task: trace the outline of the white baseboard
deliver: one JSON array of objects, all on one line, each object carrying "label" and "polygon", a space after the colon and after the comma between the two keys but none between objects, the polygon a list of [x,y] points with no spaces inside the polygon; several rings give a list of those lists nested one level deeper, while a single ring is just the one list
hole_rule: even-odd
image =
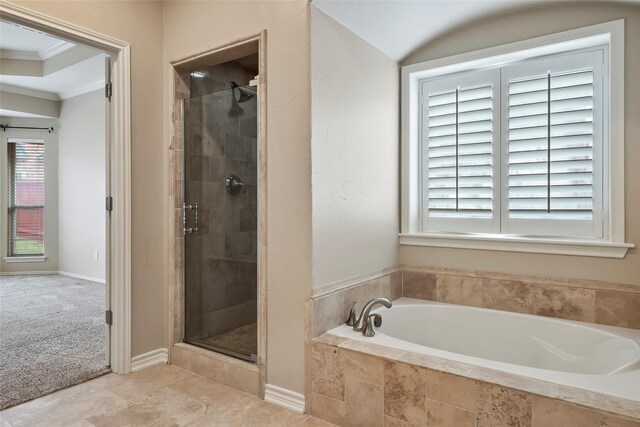
[{"label": "white baseboard", "polygon": [[100,279],[71,273],[60,271],[17,271],[13,272],[1,272],[0,275],[12,276],[25,275],[55,275],[57,274],[69,277],[81,279],[99,283],[104,284],[107,282],[103,279]]},{"label": "white baseboard", "polygon": [[103,279],[95,278],[87,276],[72,273],[60,271],[56,273],[69,277],[76,278],[84,280],[91,281],[103,284],[107,282]]},{"label": "white baseboard", "polygon": [[131,361],[131,371],[135,372],[154,365],[160,364],[164,364],[168,363],[168,349],[164,348],[160,348],[134,357],[133,357]]},{"label": "white baseboard", "polygon": [[305,398],[302,394],[270,384],[265,384],[265,401],[272,403],[298,413],[304,413],[305,407]]},{"label": "white baseboard", "polygon": [[35,275],[54,275],[59,273],[56,271],[15,271],[13,272],[0,272],[0,275],[4,276]]}]

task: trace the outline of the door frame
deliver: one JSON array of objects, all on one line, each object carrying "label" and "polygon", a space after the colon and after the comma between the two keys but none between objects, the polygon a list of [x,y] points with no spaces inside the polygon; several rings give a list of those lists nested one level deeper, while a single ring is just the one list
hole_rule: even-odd
[{"label": "door frame", "polygon": [[5,20],[30,27],[73,42],[89,46],[109,53],[112,59],[111,70],[111,79],[113,86],[112,96],[109,102],[106,144],[110,153],[111,170],[107,171],[108,187],[113,198],[113,210],[107,215],[108,219],[106,242],[108,250],[106,261],[107,265],[107,288],[110,289],[109,297],[113,314],[110,335],[110,350],[111,368],[114,373],[123,374],[131,372],[131,85],[130,44],[116,39],[2,0],[0,0],[0,17]]}]

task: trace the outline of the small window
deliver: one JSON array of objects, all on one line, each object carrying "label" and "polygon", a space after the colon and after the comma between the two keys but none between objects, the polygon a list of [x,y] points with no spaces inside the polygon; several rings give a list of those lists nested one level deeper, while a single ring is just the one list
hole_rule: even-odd
[{"label": "small window", "polygon": [[520,42],[402,67],[402,207],[400,243],[412,245],[619,257],[623,257],[632,244],[624,243],[624,123],[623,21],[615,21]]},{"label": "small window", "polygon": [[44,161],[44,140],[10,139],[7,144],[8,150],[9,194],[8,207],[8,257],[44,256],[44,198],[45,178]]}]

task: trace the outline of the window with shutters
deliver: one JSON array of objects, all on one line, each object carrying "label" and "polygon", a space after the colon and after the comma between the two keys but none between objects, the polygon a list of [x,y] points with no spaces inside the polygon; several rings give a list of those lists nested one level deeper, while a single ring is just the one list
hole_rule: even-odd
[{"label": "window with shutters", "polygon": [[565,254],[622,258],[633,244],[625,243],[624,226],[624,22],[620,20],[453,56],[402,66],[401,232],[400,244],[428,246]]},{"label": "window with shutters", "polygon": [[422,149],[422,231],[513,234],[537,236],[602,237],[603,203],[603,85],[604,47],[586,51],[572,52],[518,62],[486,70],[470,71],[428,79],[421,83]]},{"label": "window with shutters", "polygon": [[16,139],[9,138],[7,143],[9,196],[8,205],[8,257],[44,256],[44,187],[45,181],[44,160],[44,140]]}]

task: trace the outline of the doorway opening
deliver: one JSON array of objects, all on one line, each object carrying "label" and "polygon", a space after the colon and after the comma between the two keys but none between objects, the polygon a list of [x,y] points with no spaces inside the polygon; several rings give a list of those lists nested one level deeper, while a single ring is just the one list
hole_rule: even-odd
[{"label": "doorway opening", "polygon": [[109,214],[105,209],[105,198],[110,192],[109,99],[104,95],[110,69],[111,55],[105,51],[56,36],[30,26],[7,20],[0,20],[0,91],[0,171],[0,196],[2,208],[0,215],[0,410],[110,372],[110,329],[106,313],[110,313]]}]

